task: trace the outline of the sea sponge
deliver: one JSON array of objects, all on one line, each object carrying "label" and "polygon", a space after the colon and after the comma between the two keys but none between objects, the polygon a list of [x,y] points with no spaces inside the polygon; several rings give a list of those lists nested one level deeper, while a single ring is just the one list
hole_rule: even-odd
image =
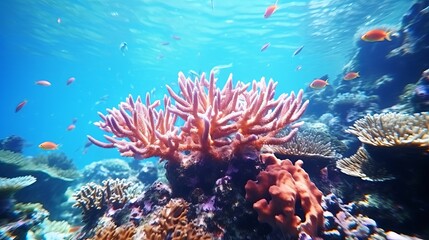
[{"label": "sea sponge", "polygon": [[[258,214],[258,220],[269,224],[274,228],[280,229],[285,236],[289,236],[296,239],[300,233],[304,233],[314,237],[319,236],[324,225],[323,210],[321,206],[322,198],[322,192],[311,181],[308,175],[302,168],[303,161],[298,160],[294,166],[290,160],[280,160],[271,154],[262,154],[261,159],[268,165],[266,170],[260,172],[255,181],[249,180],[245,186],[247,200],[253,203],[253,207]],[[304,220],[296,213],[302,211],[305,216]]]}]

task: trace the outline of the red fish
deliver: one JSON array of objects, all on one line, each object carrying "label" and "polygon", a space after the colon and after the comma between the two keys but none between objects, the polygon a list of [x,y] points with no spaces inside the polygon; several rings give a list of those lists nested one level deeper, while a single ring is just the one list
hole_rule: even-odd
[{"label": "red fish", "polygon": [[352,80],[356,78],[360,77],[359,72],[348,72],[343,78],[343,80]]},{"label": "red fish", "polygon": [[27,100],[23,100],[23,101],[19,103],[16,107],[15,112],[17,112],[21,110],[26,104],[28,101]]},{"label": "red fish", "polygon": [[51,83],[49,81],[45,80],[40,80],[35,82],[36,85],[47,86],[51,86]]},{"label": "red fish", "polygon": [[260,52],[261,50],[261,52],[266,50],[270,45],[270,43],[267,43],[262,46]]},{"label": "red fish", "polygon": [[59,147],[59,145],[55,143],[47,141],[42,143],[39,145],[39,149],[40,148],[44,150],[57,150]]},{"label": "red fish", "polygon": [[66,85],[70,85],[71,84],[75,81],[75,77],[71,77],[67,80]]},{"label": "red fish", "polygon": [[328,84],[328,80],[319,79],[315,79],[315,81],[314,79],[310,85],[311,88],[316,89],[321,89],[325,88],[325,87],[330,84]]},{"label": "red fish", "polygon": [[391,32],[386,32],[385,30],[381,29],[374,29],[365,33],[361,38],[363,41],[372,42],[377,42],[387,40],[387,41],[391,41],[390,34],[391,36]]},{"label": "red fish", "polygon": [[75,129],[76,126],[73,124],[71,124],[67,127],[67,131],[71,131],[71,130]]},{"label": "red fish", "polygon": [[278,4],[277,6],[278,1],[279,0],[277,0],[275,4],[273,5],[268,6],[264,14],[264,18],[268,18],[269,17],[278,9]]}]

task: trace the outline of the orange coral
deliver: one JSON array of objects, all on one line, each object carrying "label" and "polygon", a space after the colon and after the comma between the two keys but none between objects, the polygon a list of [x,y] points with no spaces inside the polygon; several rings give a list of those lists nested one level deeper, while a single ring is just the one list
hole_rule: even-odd
[{"label": "orange coral", "polygon": [[[257,177],[257,181],[249,180],[245,186],[246,192],[246,199],[254,203],[253,206],[258,214],[258,220],[269,224],[274,227],[279,228],[286,235],[297,236],[301,231],[315,238],[323,227],[323,210],[321,206],[322,197],[322,193],[311,181],[308,175],[302,168],[303,161],[299,160],[293,165],[291,161],[287,160],[279,160],[272,154],[262,154],[261,158],[268,165],[265,171],[261,171]],[[296,213],[296,206],[300,206],[305,215],[305,219],[301,219]]]},{"label": "orange coral", "polygon": [[188,220],[187,216],[189,204],[185,200],[181,199],[172,199],[161,211],[159,215],[156,219],[154,225],[147,225],[143,226],[143,231],[145,236],[144,239],[156,240],[160,239],[185,240],[195,239],[204,240],[213,239],[199,227],[193,223]]},{"label": "orange coral", "polygon": [[108,223],[97,231],[94,237],[89,240],[113,240],[111,239],[118,240],[133,240],[136,233],[136,228],[133,224],[129,224],[122,226],[117,227],[114,223],[109,221]]}]

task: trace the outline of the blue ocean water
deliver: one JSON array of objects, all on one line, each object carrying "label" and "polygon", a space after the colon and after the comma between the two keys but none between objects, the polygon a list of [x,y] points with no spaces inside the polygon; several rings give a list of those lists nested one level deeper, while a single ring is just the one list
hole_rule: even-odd
[{"label": "blue ocean water", "polygon": [[[234,80],[247,82],[264,76],[278,81],[277,93],[295,91],[307,87],[312,79],[328,73],[332,78],[342,73],[343,66],[349,61],[355,47],[354,43],[359,32],[376,25],[399,26],[402,16],[413,3],[408,0],[324,0],[278,1],[279,9],[267,20],[263,16],[266,7],[275,3],[271,0],[255,1],[225,0],[105,1],[75,1],[45,0],[41,1],[5,0],[0,2],[0,56],[1,66],[0,77],[2,84],[0,99],[1,122],[0,139],[14,134],[26,139],[25,155],[37,155],[50,153],[37,147],[41,142],[52,141],[61,144],[59,151],[63,152],[80,167],[101,159],[120,157],[116,150],[107,150],[93,146],[84,154],[83,146],[87,143],[87,134],[99,137],[104,133],[92,124],[100,119],[96,113],[116,106],[130,94],[136,97],[150,91],[152,99],[161,99],[166,92],[166,83],[177,90],[177,72],[182,71],[187,75],[191,69],[197,72],[207,72],[216,65],[232,64],[232,68],[222,69],[219,75],[219,85],[225,82],[229,74],[233,72]],[[53,85],[48,87],[34,85],[37,80],[49,80]],[[29,101],[19,112],[15,113],[16,104],[24,100]],[[71,131],[65,130],[75,117],[77,127]],[[129,51],[123,52],[118,48],[122,42],[127,42]],[[292,58],[293,51],[304,45],[302,52]],[[75,77],[76,81],[67,87],[66,82],[69,77]],[[271,44],[264,52],[260,50],[265,43]],[[297,66],[303,67],[298,72]]]}]

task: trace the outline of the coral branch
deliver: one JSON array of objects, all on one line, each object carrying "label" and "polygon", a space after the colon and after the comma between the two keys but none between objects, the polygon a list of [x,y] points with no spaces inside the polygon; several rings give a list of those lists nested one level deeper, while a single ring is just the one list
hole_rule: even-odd
[{"label": "coral branch", "polygon": [[[296,97],[293,91],[290,95],[284,94],[275,99],[275,90],[277,83],[271,80],[266,84],[264,77],[258,82],[253,80],[250,91],[248,89],[250,85],[239,82],[233,86],[231,73],[222,90],[216,87],[216,79],[214,73],[210,73],[209,80],[204,73],[194,81],[179,72],[178,76],[179,94],[167,86],[168,93],[175,103],[171,103],[169,96],[164,97],[164,110],[157,110],[161,101],[151,102],[148,93],[144,104],[139,96],[135,101],[130,95],[125,102],[119,103],[119,109],[109,109],[107,115],[99,114],[102,120],[95,124],[105,131],[112,133],[114,137],[104,136],[109,143],[100,142],[92,137],[88,137],[90,141],[101,147],[109,148],[116,147],[123,156],[132,156],[136,158],[145,158],[156,156],[179,163],[182,156],[182,151],[195,151],[216,159],[224,159],[228,157],[244,145],[252,145],[259,151],[264,144],[281,144],[290,139],[296,132],[300,124],[294,123],[302,116],[308,104],[308,100],[302,103],[303,90],[299,91]],[[293,129],[287,136],[278,137],[276,133],[288,126]],[[184,122],[182,126],[175,126],[177,118],[181,118]]]}]

